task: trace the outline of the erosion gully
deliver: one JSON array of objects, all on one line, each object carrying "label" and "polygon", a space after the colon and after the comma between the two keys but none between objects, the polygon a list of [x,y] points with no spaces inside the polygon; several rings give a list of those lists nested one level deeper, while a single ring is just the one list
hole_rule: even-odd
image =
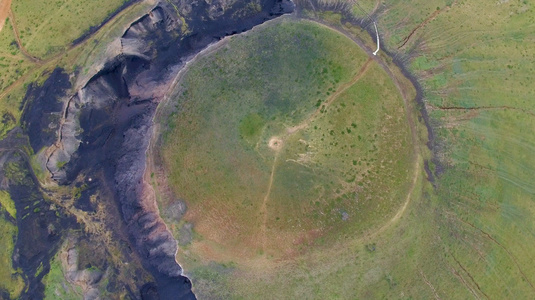
[{"label": "erosion gully", "polygon": [[[248,1],[238,1],[230,7],[223,7],[226,1],[198,2],[176,0],[159,2],[146,15],[132,23],[120,39],[121,54],[109,58],[103,68],[76,91],[71,75],[60,69],[50,72],[41,86],[33,85],[29,87],[21,107],[25,107],[22,118],[22,126],[10,132],[0,145],[2,176],[9,185],[2,187],[9,191],[21,217],[11,221],[17,223],[19,229],[13,256],[14,267],[22,270],[27,285],[21,299],[40,299],[44,297],[43,277],[48,273],[50,261],[57,252],[69,230],[80,228],[76,220],[53,207],[48,200],[47,188],[42,186],[33,171],[27,149],[31,147],[58,185],[74,187],[83,177],[88,187],[75,205],[82,210],[94,210],[87,198],[93,193],[99,195],[101,201],[112,201],[119,209],[130,247],[139,257],[143,266],[153,277],[154,281],[139,283],[137,292],[132,292],[130,297],[136,299],[195,299],[190,280],[182,274],[182,269],[175,259],[177,244],[160,217],[152,198],[146,196],[147,188],[143,178],[146,166],[146,153],[151,136],[153,119],[156,108],[167,92],[174,79],[187,60],[211,44],[227,36],[244,32],[266,21],[293,11],[293,3],[286,0],[263,0],[259,11],[243,13]],[[16,166],[22,175],[15,178],[8,172]],[[183,31],[184,20],[187,24],[188,32]]]}]

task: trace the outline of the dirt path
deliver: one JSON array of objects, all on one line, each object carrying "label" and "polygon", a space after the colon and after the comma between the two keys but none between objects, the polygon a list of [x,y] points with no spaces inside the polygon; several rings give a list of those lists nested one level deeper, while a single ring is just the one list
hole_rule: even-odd
[{"label": "dirt path", "polygon": [[13,29],[16,40],[18,47],[24,56],[30,60],[35,63],[42,64],[43,62],[38,58],[30,54],[24,47],[20,38],[18,30],[16,23],[16,20],[14,15],[12,9],[9,9],[9,13],[8,11],[9,16]]},{"label": "dirt path", "polygon": [[427,278],[426,276],[420,268],[419,271],[419,272],[421,276],[424,281],[429,287],[432,291],[435,299],[438,300],[440,300],[440,298],[438,294],[436,289]]},{"label": "dirt path", "polygon": [[414,171],[408,193],[405,200],[403,205],[393,217],[377,229],[364,236],[360,240],[366,240],[375,237],[384,232],[398,221],[404,214],[406,210],[412,199],[414,190],[421,173],[420,158],[416,158],[416,162],[414,167]]},{"label": "dirt path", "polygon": [[373,10],[372,11],[371,15],[373,15],[377,13],[382,1],[381,0],[377,0]]},{"label": "dirt path", "polygon": [[300,124],[290,128],[288,128],[286,137],[284,136],[283,140],[288,136],[304,128],[308,127],[309,123],[317,117],[321,112],[323,110],[329,107],[340,95],[359,81],[368,69],[373,59],[369,58],[365,63],[357,74],[352,80],[344,84],[324,102],[324,104],[317,109],[310,117],[306,119]]},{"label": "dirt path", "polygon": [[[23,55],[36,64],[36,65],[29,69],[25,74],[3,90],[0,94],[0,100],[15,89],[21,86],[26,81],[29,76],[33,75],[34,71],[38,70],[41,66],[49,64],[55,64],[60,59],[66,56],[71,51],[84,46],[86,41],[99,32],[104,26],[113,22],[126,14],[138,4],[144,2],[138,1],[126,7],[116,14],[97,30],[87,37],[81,42],[76,44],[72,44],[66,49],[44,60],[42,60],[29,54],[22,45],[16,26],[16,23],[13,17],[14,15],[8,6],[7,13],[13,26],[17,44]],[[1,1],[8,1],[11,3],[12,0],[0,0]],[[1,21],[0,24],[4,24]],[[0,5],[1,6],[3,2]]]},{"label": "dirt path", "polygon": [[283,136],[271,138],[268,144],[271,149],[275,152],[275,156],[271,170],[270,178],[267,191],[261,206],[260,213],[263,219],[261,230],[262,242],[262,249],[265,254],[267,239],[267,223],[268,219],[267,204],[268,204],[272,188],[280,151],[284,147],[284,143],[287,138],[299,131],[308,127],[311,121],[318,117],[323,110],[331,105],[340,95],[359,81],[365,74],[373,60],[372,58],[368,58],[357,74],[349,81],[340,86],[335,93],[328,97],[324,104],[315,111],[306,119],[300,124],[287,129],[287,132]]},{"label": "dirt path", "polygon": [[263,201],[261,208],[261,212],[263,219],[262,228],[261,226],[262,244],[262,248],[264,252],[265,252],[267,241],[267,233],[266,235],[267,227],[267,218],[268,220],[267,205],[271,192],[275,173],[276,169],[276,165],[279,157],[280,149],[278,149],[274,159],[273,164],[271,170],[270,181],[269,179],[268,189],[264,198]]},{"label": "dirt path", "polygon": [[11,4],[12,0],[0,0],[0,31],[1,31],[9,14]]},{"label": "dirt path", "polygon": [[407,196],[403,205],[393,217],[377,229],[370,231],[356,240],[360,243],[375,237],[384,232],[397,222],[403,215],[411,202],[416,185],[421,175],[422,169],[421,163],[422,158],[418,133],[411,109],[411,103],[413,100],[407,93],[399,79],[394,74],[390,67],[381,57],[381,55],[373,56],[373,50],[368,47],[364,42],[358,38],[353,36],[343,29],[334,27],[330,25],[316,21],[317,22],[325,27],[337,32],[341,33],[352,40],[367,53],[369,57],[378,63],[389,76],[396,86],[402,97],[406,114],[407,120],[411,133],[411,137],[413,145],[414,158],[414,163],[412,180],[408,190]]},{"label": "dirt path", "polygon": [[421,28],[425,26],[436,18],[440,14],[445,11],[448,11],[451,7],[451,6],[455,5],[457,1],[454,1],[452,5],[450,6],[446,6],[443,8],[439,10],[434,11],[432,14],[421,23],[416,26],[403,40],[401,43],[402,44],[396,48],[400,49],[404,47],[415,33]]}]

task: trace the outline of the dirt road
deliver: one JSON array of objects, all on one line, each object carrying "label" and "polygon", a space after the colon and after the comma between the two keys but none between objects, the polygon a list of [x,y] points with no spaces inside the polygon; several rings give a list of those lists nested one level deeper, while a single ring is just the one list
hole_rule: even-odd
[{"label": "dirt road", "polygon": [[30,54],[24,47],[22,42],[20,38],[18,29],[16,25],[15,17],[12,10],[10,9],[9,8],[8,13],[13,29],[17,44],[18,44],[19,49],[23,55],[31,61],[35,63],[43,64],[42,63],[42,61],[38,58]]},{"label": "dirt road", "polygon": [[2,30],[5,23],[6,18],[8,17],[11,4],[12,0],[0,0],[0,31]]}]

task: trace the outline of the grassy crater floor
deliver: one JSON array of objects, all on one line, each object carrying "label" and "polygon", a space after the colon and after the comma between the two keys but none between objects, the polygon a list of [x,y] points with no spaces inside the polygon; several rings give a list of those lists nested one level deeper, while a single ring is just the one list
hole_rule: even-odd
[{"label": "grassy crater floor", "polygon": [[[250,32],[223,41],[223,46],[200,57],[189,68],[179,82],[169,103],[176,111],[160,122],[163,127],[161,152],[172,192],[186,202],[188,209],[182,221],[167,220],[178,239],[193,225],[192,239],[179,250],[180,262],[199,277],[208,276],[203,268],[215,263],[234,268],[263,267],[283,261],[294,260],[306,253],[329,251],[335,245],[341,245],[386,222],[394,216],[406,200],[415,160],[410,131],[402,99],[395,85],[381,67],[351,40],[339,33],[316,23],[285,18],[256,28]],[[164,211],[170,204],[163,200],[159,204]],[[205,269],[214,272],[214,266]],[[200,283],[196,289],[204,289]]]}]

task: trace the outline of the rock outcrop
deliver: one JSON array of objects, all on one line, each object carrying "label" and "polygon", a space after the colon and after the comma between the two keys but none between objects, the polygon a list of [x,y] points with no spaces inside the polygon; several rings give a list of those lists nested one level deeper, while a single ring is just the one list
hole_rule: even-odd
[{"label": "rock outcrop", "polygon": [[100,293],[97,285],[103,278],[105,274],[103,271],[96,269],[84,269],[80,270],[78,266],[78,258],[79,254],[74,245],[74,241],[69,241],[68,249],[61,251],[59,256],[61,260],[65,279],[72,285],[80,287],[84,294],[84,300],[95,300],[100,299]]},{"label": "rock outcrop", "polygon": [[[148,292],[154,293],[154,287],[162,299],[183,299],[194,298],[189,280],[182,276],[182,270],[175,258],[177,243],[160,216],[152,187],[143,180],[146,168],[146,155],[152,131],[152,121],[157,106],[167,93],[177,74],[187,60],[210,44],[228,35],[249,30],[254,26],[286,12],[285,7],[293,8],[284,1],[276,0],[262,1],[261,5],[253,1],[218,0],[190,1],[161,1],[147,14],[131,24],[120,39],[120,54],[109,59],[95,75],[85,83],[78,84],[81,88],[71,93],[71,97],[65,99],[58,130],[54,131],[56,140],[46,151],[46,167],[59,184],[68,185],[81,175],[91,179],[102,175],[102,188],[112,191],[122,213],[122,217],[127,226],[131,240],[143,260],[144,265],[154,276],[157,284],[145,286]],[[250,9],[251,4],[258,5]]]}]

